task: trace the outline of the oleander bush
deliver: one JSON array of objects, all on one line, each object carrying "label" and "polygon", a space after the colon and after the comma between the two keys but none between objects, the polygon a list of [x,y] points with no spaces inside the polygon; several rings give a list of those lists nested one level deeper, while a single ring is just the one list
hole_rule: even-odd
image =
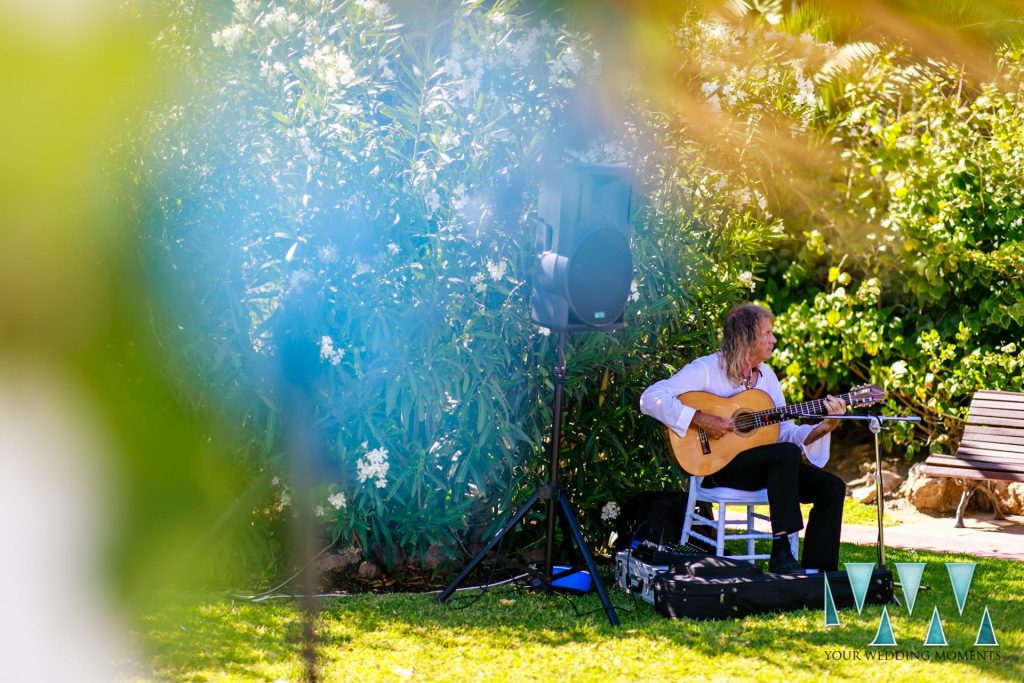
[{"label": "oleander bush", "polygon": [[743,205],[722,188],[736,180],[713,170],[696,150],[681,157],[664,149],[688,145],[687,130],[653,123],[659,114],[638,101],[634,114],[648,119],[629,139],[579,135],[570,107],[600,72],[592,45],[560,24],[559,17],[522,13],[512,2],[444,4],[395,11],[375,0],[237,2],[230,17],[213,17],[207,34],[199,23],[189,63],[198,87],[150,123],[153,149],[141,165],[152,220],[151,259],[162,274],[169,316],[166,327],[191,374],[184,391],[243,430],[245,446],[237,456],[264,485],[253,510],[255,533],[267,533],[280,550],[283,525],[300,499],[290,478],[297,424],[318,471],[310,507],[330,535],[387,560],[421,556],[435,543],[453,557],[493,530],[545,475],[550,428],[555,335],[529,321],[537,183],[542,162],[627,162],[638,176],[634,285],[626,330],[570,335],[560,475],[593,546],[607,542],[613,505],[638,489],[668,486],[673,476],[660,428],[637,413],[638,392],[713,341],[715,322],[724,308],[752,284],[750,271],[782,228],[762,214],[749,190]]}]

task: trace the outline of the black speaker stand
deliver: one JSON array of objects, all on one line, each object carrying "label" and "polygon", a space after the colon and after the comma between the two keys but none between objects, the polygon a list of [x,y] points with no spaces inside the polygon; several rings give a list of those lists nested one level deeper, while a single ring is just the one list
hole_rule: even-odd
[{"label": "black speaker stand", "polygon": [[594,561],[587,548],[565,493],[558,484],[558,476],[561,418],[565,373],[565,351],[566,330],[559,330],[554,375],[555,380],[551,448],[548,483],[539,487],[513,516],[476,555],[453,581],[436,597],[436,602],[442,603],[451,595],[504,536],[521,521],[533,506],[542,500],[547,501],[547,522],[543,580],[540,584],[547,590],[553,590],[553,581],[577,572],[575,567],[553,574],[553,563],[555,522],[556,514],[560,511],[565,526],[569,531],[584,561],[611,625],[618,626],[619,620],[600,578]]}]

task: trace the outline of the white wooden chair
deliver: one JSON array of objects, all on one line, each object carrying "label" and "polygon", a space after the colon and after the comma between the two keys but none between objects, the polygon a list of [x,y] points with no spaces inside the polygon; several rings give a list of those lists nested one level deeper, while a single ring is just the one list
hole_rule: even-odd
[{"label": "white wooden chair", "polygon": [[[755,529],[755,521],[760,520],[771,523],[768,516],[755,512],[755,506],[768,505],[767,489],[749,491],[722,487],[702,488],[702,476],[691,476],[682,533],[680,543],[686,545],[692,537],[715,547],[715,556],[725,555],[725,542],[731,540],[745,540],[747,552],[741,555],[730,555],[731,558],[752,561],[769,558],[770,554],[755,554],[755,541],[772,539],[771,531],[759,531]],[[697,502],[706,502],[715,506],[713,519],[701,515],[697,508]],[[715,537],[711,538],[695,531],[694,526],[708,525],[715,529]],[[745,507],[745,516],[728,518],[728,507]],[[798,558],[798,534],[792,532],[789,537],[794,558]],[[735,532],[735,526],[742,526],[741,530]]]}]

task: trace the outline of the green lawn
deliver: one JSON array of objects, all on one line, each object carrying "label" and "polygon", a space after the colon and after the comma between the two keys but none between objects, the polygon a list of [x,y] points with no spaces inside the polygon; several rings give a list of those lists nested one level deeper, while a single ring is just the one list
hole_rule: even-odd
[{"label": "green lawn", "polygon": [[[839,680],[932,681],[943,680],[1024,681],[1024,609],[1024,563],[891,549],[888,562],[929,562],[913,615],[893,603],[888,609],[898,646],[887,648],[870,647],[883,609],[878,605],[840,611],[841,626],[824,629],[823,610],[810,610],[720,622],[672,621],[606,582],[622,623],[618,629],[609,625],[596,595],[565,597],[496,588],[471,604],[463,592],[442,605],[434,604],[432,594],[363,595],[325,600],[318,624],[321,681],[654,681],[719,680],[796,681]],[[300,614],[291,601],[273,601],[256,604],[198,595],[152,611],[140,624],[138,635],[147,648],[150,677],[136,680],[211,681],[302,681],[298,641]],[[978,561],[964,614],[959,615],[943,561]],[[938,606],[949,647],[923,647],[934,606]],[[994,648],[973,647],[986,605],[1000,645]],[[843,545],[843,561],[872,561],[873,548]]]}]

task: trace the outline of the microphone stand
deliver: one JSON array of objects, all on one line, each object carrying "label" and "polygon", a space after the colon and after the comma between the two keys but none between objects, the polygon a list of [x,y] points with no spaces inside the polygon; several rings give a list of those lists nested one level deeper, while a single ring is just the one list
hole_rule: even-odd
[{"label": "microphone stand", "polygon": [[920,422],[921,418],[917,416],[903,417],[895,416],[847,414],[830,415],[810,414],[796,414],[791,417],[806,419],[835,419],[867,422],[869,430],[874,436],[876,467],[875,477],[878,529],[878,540],[877,544],[879,569],[885,566],[883,521],[884,508],[879,434],[884,429],[883,424],[889,422]]}]

